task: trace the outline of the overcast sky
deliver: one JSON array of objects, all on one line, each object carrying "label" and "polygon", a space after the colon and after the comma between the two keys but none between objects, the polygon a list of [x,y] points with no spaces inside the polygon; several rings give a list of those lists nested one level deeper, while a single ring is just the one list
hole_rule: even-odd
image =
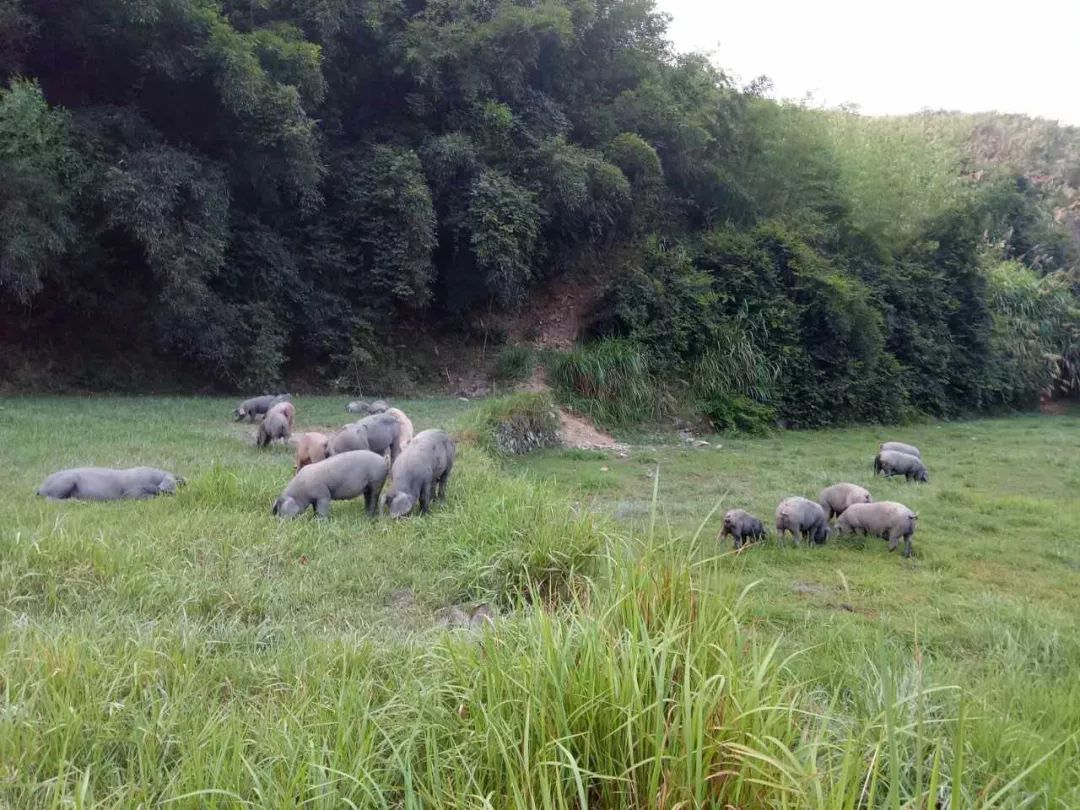
[{"label": "overcast sky", "polygon": [[811,90],[817,102],[832,106],[854,101],[867,114],[907,113],[926,108],[948,110],[1022,112],[1080,126],[1080,0],[801,0],[657,0],[658,6],[673,16],[669,33],[678,49],[711,52],[715,63],[738,76],[742,84],[763,73],[773,80],[778,98],[801,98]]}]

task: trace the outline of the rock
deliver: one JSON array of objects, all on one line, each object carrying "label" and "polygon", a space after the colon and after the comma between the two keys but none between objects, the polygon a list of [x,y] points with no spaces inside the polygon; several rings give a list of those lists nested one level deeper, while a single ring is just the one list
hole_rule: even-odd
[{"label": "rock", "polygon": [[466,628],[476,630],[493,623],[496,615],[493,607],[485,602],[474,605],[453,606],[439,610],[436,615],[439,623],[448,629]]},{"label": "rock", "polygon": [[699,439],[692,442],[693,446],[697,448],[706,447],[710,446],[710,442],[703,440]]},{"label": "rock", "polygon": [[398,609],[411,607],[416,604],[415,593],[411,587],[395,588],[389,595],[389,603]]},{"label": "rock", "polygon": [[487,625],[494,624],[495,613],[492,607],[486,603],[482,603],[474,609],[469,617],[469,626],[474,629]]}]

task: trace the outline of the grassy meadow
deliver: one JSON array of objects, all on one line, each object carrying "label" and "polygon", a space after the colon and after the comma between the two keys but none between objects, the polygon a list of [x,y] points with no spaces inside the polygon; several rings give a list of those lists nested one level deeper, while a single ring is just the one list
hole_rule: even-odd
[{"label": "grassy meadow", "polygon": [[[496,464],[475,447],[461,447],[446,505],[407,521],[367,520],[361,502],[333,503],[330,521],[278,522],[269,506],[291,475],[291,449],[252,447],[253,426],[230,421],[231,400],[104,398],[0,399],[0,485],[7,496],[0,504],[0,807],[770,807],[1080,807],[1080,536],[1080,418],[1030,416],[893,429],[861,428],[746,438],[710,437],[710,447],[689,449],[672,436],[631,436],[628,457],[564,449]],[[769,522],[781,496],[816,493],[837,479],[867,484],[877,499],[900,500],[920,513],[913,560],[903,560],[878,540],[847,538],[821,548],[761,546],[735,556],[715,541],[723,509],[743,505]],[[111,504],[49,503],[33,495],[42,478],[56,468],[89,465],[159,465],[189,480],[177,497]],[[887,436],[922,446],[932,479],[926,486],[870,478],[872,451]],[[455,400],[400,402],[419,428],[454,425],[473,405]],[[298,429],[341,426],[347,419],[340,399],[303,397],[296,400]],[[493,628],[446,630],[440,617],[448,605],[493,603],[501,613]]]}]

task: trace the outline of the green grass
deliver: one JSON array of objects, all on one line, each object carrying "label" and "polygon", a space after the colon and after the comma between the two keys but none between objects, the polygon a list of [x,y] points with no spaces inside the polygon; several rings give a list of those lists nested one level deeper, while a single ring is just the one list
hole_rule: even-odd
[{"label": "green grass", "polygon": [[492,377],[501,381],[518,381],[526,379],[533,373],[537,359],[535,350],[528,346],[520,345],[508,345],[501,350],[496,359]]},{"label": "green grass", "polygon": [[651,374],[646,360],[637,347],[624,339],[604,339],[578,346],[568,351],[547,353],[548,379],[561,401],[588,416],[602,426],[611,428],[653,422],[664,415],[668,398],[660,381]]},{"label": "green grass", "polygon": [[[406,522],[368,521],[360,503],[334,503],[330,521],[278,522],[268,509],[292,471],[289,451],[252,447],[253,427],[229,422],[230,401],[201,399],[0,399],[0,484],[7,496],[0,504],[0,806],[23,807],[537,807],[927,807],[1068,807],[1080,804],[1076,733],[1080,726],[1080,576],[1075,419],[1029,418],[922,426],[891,434],[922,445],[932,476],[928,487],[869,480],[874,495],[903,500],[921,513],[914,561],[887,554],[882,541],[847,541],[816,549],[755,548],[736,557],[715,545],[716,506],[745,505],[768,519],[781,494],[815,494],[828,480],[868,481],[872,449],[885,433],[871,429],[785,434],[753,440],[723,438],[719,449],[686,450],[659,437],[634,446],[628,458],[557,450],[506,463],[510,476],[474,446],[463,446],[446,505]],[[190,482],[175,498],[115,504],[48,503],[32,495],[43,476],[64,465],[152,463],[182,473]],[[464,601],[493,601],[503,614],[491,630],[447,632],[439,627],[439,609]],[[471,406],[455,400],[400,402],[419,428],[456,424]],[[296,400],[299,427],[335,427],[348,421],[340,400],[302,397]]]},{"label": "green grass", "polygon": [[[969,800],[1004,783],[1065,740],[1069,740],[1023,781],[1035,806],[1080,806],[1076,732],[1080,731],[1080,511],[1079,418],[1025,417],[894,428],[867,427],[813,432],[779,433],[767,438],[706,437],[712,446],[692,449],[663,436],[631,437],[637,445],[627,458],[582,459],[552,450],[513,464],[536,480],[553,481],[591,510],[643,528],[653,520],[649,496],[659,467],[659,524],[675,538],[687,538],[714,507],[719,507],[705,525],[703,557],[731,551],[715,541],[723,509],[741,505],[771,525],[777,502],[790,494],[815,498],[828,483],[849,481],[866,485],[877,499],[902,501],[920,514],[913,559],[907,562],[876,539],[846,538],[819,548],[778,548],[774,542],[728,558],[742,582],[757,582],[746,602],[747,618],[769,635],[780,635],[785,652],[808,650],[792,662],[793,671],[829,694],[857,690],[859,680],[875,673],[871,650],[880,648],[926,683],[959,685],[968,699],[968,770],[980,773]],[[928,486],[872,477],[870,464],[878,442],[893,437],[920,445],[931,473]]]}]

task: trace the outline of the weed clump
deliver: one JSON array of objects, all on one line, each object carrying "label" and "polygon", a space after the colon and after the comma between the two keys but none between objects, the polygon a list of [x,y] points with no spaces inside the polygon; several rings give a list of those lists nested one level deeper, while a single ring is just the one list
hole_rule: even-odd
[{"label": "weed clump", "polygon": [[535,367],[537,358],[532,348],[521,345],[511,345],[505,347],[498,355],[492,375],[495,379],[505,381],[519,381],[528,378],[532,373]]},{"label": "weed clump", "polygon": [[578,411],[587,415],[595,422],[606,427],[618,427],[656,421],[670,410],[667,397],[658,378],[654,375],[644,354],[632,342],[616,339],[603,339],[565,352],[552,354],[548,364],[548,378],[562,399]]},{"label": "weed clump", "polygon": [[554,404],[547,395],[535,393],[521,393],[487,402],[472,415],[465,431],[466,438],[470,438],[482,448],[497,455],[521,455],[540,449],[560,446],[561,442],[559,436],[560,420]]}]

